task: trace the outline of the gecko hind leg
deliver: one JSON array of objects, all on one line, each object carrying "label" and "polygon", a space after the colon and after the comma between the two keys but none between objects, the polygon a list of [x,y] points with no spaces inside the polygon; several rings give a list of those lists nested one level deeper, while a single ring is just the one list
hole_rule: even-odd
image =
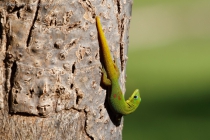
[{"label": "gecko hind leg", "polygon": [[104,68],[102,68],[102,83],[106,86],[111,86],[111,82],[109,78],[108,80],[107,74]]}]

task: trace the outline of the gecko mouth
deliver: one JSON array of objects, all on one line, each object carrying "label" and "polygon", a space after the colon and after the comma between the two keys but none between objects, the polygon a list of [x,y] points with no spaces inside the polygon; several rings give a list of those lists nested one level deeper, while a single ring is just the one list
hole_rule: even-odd
[{"label": "gecko mouth", "polygon": [[129,103],[127,103],[130,109],[132,106],[135,106],[133,104]]}]

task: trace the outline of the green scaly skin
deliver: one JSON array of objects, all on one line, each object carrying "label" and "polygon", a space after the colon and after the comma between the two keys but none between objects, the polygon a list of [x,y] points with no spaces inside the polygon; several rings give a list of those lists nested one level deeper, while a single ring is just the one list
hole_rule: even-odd
[{"label": "green scaly skin", "polygon": [[102,55],[104,62],[104,66],[105,70],[103,70],[102,82],[106,85],[109,86],[111,86],[111,94],[109,98],[109,103],[111,107],[114,112],[122,115],[126,115],[131,113],[135,111],[138,107],[141,101],[140,94],[139,90],[137,88],[134,92],[129,99],[125,101],[123,94],[118,81],[120,74],[118,69],[116,65],[112,59],[110,51],[107,43],[106,38],[102,29],[101,22],[100,24],[100,19],[97,15],[96,19],[96,23],[99,37],[100,46],[102,50]]}]

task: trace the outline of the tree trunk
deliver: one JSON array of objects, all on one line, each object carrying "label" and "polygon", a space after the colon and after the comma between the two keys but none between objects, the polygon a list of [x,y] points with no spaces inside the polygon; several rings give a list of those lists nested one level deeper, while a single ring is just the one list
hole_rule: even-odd
[{"label": "tree trunk", "polygon": [[122,131],[123,121],[118,124],[112,119],[112,115],[109,111],[109,107],[105,101],[106,94],[106,89],[103,89],[100,84],[101,78],[101,65],[97,32],[95,21],[95,16],[99,15],[112,53],[121,71],[121,75],[119,81],[124,92],[126,58],[128,42],[128,32],[131,14],[131,10],[132,0],[40,0],[4,0],[0,2],[0,88],[0,139],[44,139],[71,139],[75,140],[94,139],[122,139]]}]

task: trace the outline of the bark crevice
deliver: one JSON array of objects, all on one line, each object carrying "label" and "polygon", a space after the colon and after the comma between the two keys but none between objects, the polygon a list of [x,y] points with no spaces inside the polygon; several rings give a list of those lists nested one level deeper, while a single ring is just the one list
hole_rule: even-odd
[{"label": "bark crevice", "polygon": [[36,21],[38,16],[38,12],[40,7],[41,0],[38,0],[38,1],[35,13],[34,18],[32,22],[28,36],[26,44],[28,48],[30,44],[32,31],[34,27],[34,25]]},{"label": "bark crevice", "polygon": [[123,38],[125,27],[125,14],[121,20],[120,25],[120,57],[121,67],[121,71],[125,70],[124,69],[125,63],[124,55],[125,57],[124,50],[124,45]]},{"label": "bark crevice", "polygon": [[84,129],[87,136],[92,140],[94,140],[94,137],[89,134],[88,131],[88,123],[87,125],[88,121],[88,113],[84,108],[85,119],[86,117],[85,122]]},{"label": "bark crevice", "polygon": [[117,0],[117,7],[118,13],[120,16],[121,10],[121,5],[120,0]]}]

